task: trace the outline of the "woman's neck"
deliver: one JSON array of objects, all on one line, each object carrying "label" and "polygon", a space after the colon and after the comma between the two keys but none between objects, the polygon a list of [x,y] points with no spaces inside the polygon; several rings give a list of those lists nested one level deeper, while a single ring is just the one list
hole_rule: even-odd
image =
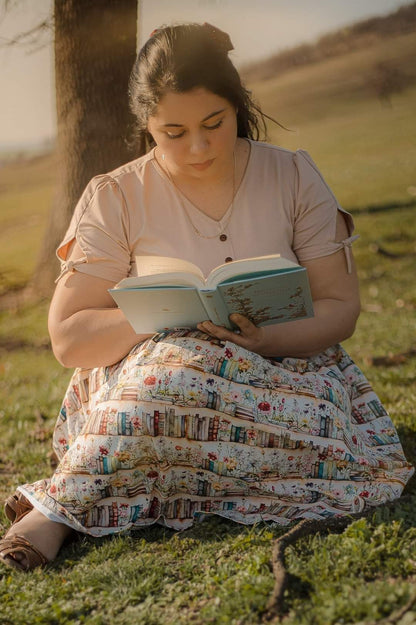
[{"label": "woman's neck", "polygon": [[211,176],[196,177],[174,174],[156,152],[156,158],[159,165],[166,174],[178,192],[195,207],[213,219],[220,220],[228,210],[242,181],[247,166],[250,150],[249,142],[241,139],[237,139],[234,153],[227,164],[218,174]]}]

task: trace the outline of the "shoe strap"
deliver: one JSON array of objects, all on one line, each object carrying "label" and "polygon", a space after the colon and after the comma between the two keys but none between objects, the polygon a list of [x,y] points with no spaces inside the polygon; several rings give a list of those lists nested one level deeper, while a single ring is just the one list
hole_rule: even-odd
[{"label": "shoe strap", "polygon": [[[4,560],[10,558],[14,560],[14,562],[18,564],[22,570],[30,570],[37,567],[46,565],[49,561],[40,551],[25,538],[19,535],[15,535],[9,538],[7,536],[0,541],[0,558]],[[18,560],[13,556],[17,553],[21,553],[28,560],[28,564],[26,567]]]}]

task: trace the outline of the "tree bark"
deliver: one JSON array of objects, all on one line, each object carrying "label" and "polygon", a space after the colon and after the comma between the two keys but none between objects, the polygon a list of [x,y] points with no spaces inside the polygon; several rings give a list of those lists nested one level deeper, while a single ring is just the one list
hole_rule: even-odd
[{"label": "tree bark", "polygon": [[59,267],[54,253],[65,232],[77,202],[88,181],[96,174],[105,173],[135,157],[128,145],[128,140],[134,121],[128,106],[128,80],[136,56],[137,0],[54,0],[55,28],[55,69],[57,126],[58,185],[42,247],[31,285],[31,291],[40,296],[50,296]]}]

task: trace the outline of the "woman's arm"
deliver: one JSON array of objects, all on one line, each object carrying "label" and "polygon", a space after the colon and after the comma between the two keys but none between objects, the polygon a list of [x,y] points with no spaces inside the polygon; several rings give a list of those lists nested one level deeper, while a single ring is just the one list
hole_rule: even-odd
[{"label": "woman's arm", "polygon": [[[239,345],[264,356],[281,356],[308,357],[318,353],[332,345],[342,341],[352,335],[360,310],[360,305],[358,281],[354,263],[352,263],[352,272],[348,273],[344,251],[340,250],[335,254],[305,262],[304,265],[307,269],[314,303],[314,317],[312,318],[258,328],[242,315],[233,315],[232,320],[240,327],[240,335],[209,322],[199,324],[199,328],[218,338],[232,341]],[[344,221],[338,220],[338,240],[348,237]]]},{"label": "woman's arm", "polygon": [[[129,352],[134,345],[151,335],[137,335],[122,312],[117,308],[108,290],[114,286],[112,282],[76,271],[65,276],[58,283],[50,307],[48,325],[54,353],[59,362],[64,366],[90,368],[109,365],[119,361]],[[75,242],[69,258],[81,257],[82,253]]]}]

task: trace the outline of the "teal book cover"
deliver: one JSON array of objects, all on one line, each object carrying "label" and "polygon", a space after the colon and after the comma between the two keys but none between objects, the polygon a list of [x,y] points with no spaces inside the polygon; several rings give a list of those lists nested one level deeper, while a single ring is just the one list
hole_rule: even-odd
[{"label": "teal book cover", "polygon": [[129,277],[121,281],[110,293],[137,333],[150,333],[179,328],[195,328],[199,322],[209,319],[215,323],[230,328],[229,314],[239,313],[247,317],[257,325],[261,326],[313,317],[313,306],[307,273],[304,267],[275,255],[237,261],[218,267],[205,279],[197,271],[189,273],[189,266],[175,271],[174,263],[166,262],[177,260],[160,257],[164,271]]},{"label": "teal book cover", "polygon": [[218,290],[228,310],[239,313],[247,317],[257,325],[267,325],[301,319],[313,316],[313,308],[307,272],[303,266],[295,269],[283,270],[275,273],[269,272],[265,275],[261,275],[235,280],[231,280],[219,285]]}]

